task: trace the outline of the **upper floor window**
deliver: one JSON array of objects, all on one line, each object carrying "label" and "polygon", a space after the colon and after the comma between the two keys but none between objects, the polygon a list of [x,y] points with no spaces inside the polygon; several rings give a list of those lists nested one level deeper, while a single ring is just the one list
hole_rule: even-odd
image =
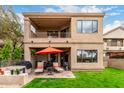
[{"label": "upper floor window", "polygon": [[123,39],[110,39],[106,40],[107,44],[107,46],[123,46]]},{"label": "upper floor window", "polygon": [[94,33],[98,32],[98,21],[96,20],[78,20],[77,23],[77,32],[82,33]]}]

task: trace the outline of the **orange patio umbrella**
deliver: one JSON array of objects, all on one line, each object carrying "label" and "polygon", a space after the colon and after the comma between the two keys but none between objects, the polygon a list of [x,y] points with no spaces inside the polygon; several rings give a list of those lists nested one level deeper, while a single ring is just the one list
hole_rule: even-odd
[{"label": "orange patio umbrella", "polygon": [[64,52],[63,50],[58,49],[50,47],[49,47],[47,48],[46,48],[35,53],[36,54],[54,54]]}]

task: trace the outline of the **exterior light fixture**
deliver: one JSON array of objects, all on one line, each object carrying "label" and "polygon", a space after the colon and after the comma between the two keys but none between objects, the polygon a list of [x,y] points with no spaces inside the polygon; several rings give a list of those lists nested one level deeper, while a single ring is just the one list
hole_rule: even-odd
[{"label": "exterior light fixture", "polygon": [[68,40],[65,42],[68,43]]},{"label": "exterior light fixture", "polygon": [[33,43],[33,41],[30,42]]}]

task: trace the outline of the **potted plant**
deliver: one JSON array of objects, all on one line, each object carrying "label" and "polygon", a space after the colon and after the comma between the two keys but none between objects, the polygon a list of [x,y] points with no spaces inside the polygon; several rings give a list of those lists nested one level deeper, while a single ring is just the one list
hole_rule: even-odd
[{"label": "potted plant", "polygon": [[32,49],[31,50],[31,55],[34,56],[36,52],[36,50]]},{"label": "potted plant", "polygon": [[4,74],[4,70],[3,72],[1,68],[0,71],[0,75],[3,75]]},{"label": "potted plant", "polygon": [[20,70],[18,69],[16,69],[16,74],[19,75],[20,74]]},{"label": "potted plant", "polygon": [[12,76],[14,74],[14,70],[10,70]]}]

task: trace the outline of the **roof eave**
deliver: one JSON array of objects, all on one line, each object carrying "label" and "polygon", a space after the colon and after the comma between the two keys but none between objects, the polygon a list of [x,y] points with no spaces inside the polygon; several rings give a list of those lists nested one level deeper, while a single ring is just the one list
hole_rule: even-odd
[{"label": "roof eave", "polygon": [[102,17],[104,17],[105,14],[103,13],[46,13],[42,12],[44,13],[40,12],[25,12],[22,14],[26,17],[35,16],[46,16],[44,15],[51,16],[73,16],[71,17],[76,16],[89,16],[94,17],[92,16],[96,17],[95,16],[99,17],[97,16]]}]

